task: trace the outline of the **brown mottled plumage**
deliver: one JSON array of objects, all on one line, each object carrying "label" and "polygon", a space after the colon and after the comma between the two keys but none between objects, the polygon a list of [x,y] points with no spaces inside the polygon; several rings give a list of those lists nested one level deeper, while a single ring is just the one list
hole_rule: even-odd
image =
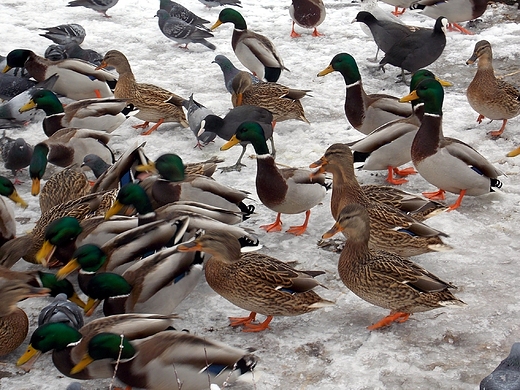
[{"label": "brown mottled plumage", "polygon": [[361,298],[377,306],[391,310],[391,314],[369,328],[370,330],[385,326],[395,322],[405,322],[411,313],[427,311],[444,306],[457,306],[465,304],[454,296],[448,289],[457,287],[443,281],[436,276],[409,260],[393,253],[369,248],[370,226],[372,222],[366,209],[358,204],[349,204],[342,209],[333,230],[340,229],[348,237],[338,263],[338,270],[342,281],[349,289]]},{"label": "brown mottled plumage", "polygon": [[146,122],[142,125],[134,126],[136,128],[147,128],[149,122],[155,122],[155,125],[142,134],[148,135],[158,128],[162,123],[171,122],[175,122],[179,123],[184,127],[189,127],[185,114],[182,107],[185,99],[167,90],[155,85],[143,83],[137,83],[133,74],[129,63],[124,54],[116,50],[110,50],[105,55],[101,64],[98,68],[103,68],[109,66],[114,66],[119,75],[119,78],[113,95],[117,98],[127,99],[128,103],[132,104],[140,111],[134,116]]},{"label": "brown mottled plumage", "polygon": [[502,126],[499,130],[488,133],[494,137],[500,136],[503,132],[508,120],[520,114],[520,90],[512,85],[502,80],[495,77],[492,61],[492,51],[491,44],[485,40],[481,40],[476,43],[472,56],[467,60],[466,64],[472,64],[478,60],[478,69],[466,92],[468,101],[472,108],[479,113],[477,121],[480,124],[484,118],[488,118],[492,120],[502,120]]},{"label": "brown mottled plumage", "polygon": [[357,181],[354,170],[352,153],[348,145],[338,143],[330,146],[322,158],[311,165],[314,169],[319,167],[318,173],[328,172],[333,174],[333,181],[331,201],[331,208],[332,216],[337,220],[342,209],[346,204],[358,203],[366,207],[369,214],[372,232],[369,243],[371,248],[391,251],[404,256],[412,256],[428,252],[450,249],[450,247],[442,242],[441,237],[447,235],[422,223],[397,209],[385,204],[374,201],[367,196]]},{"label": "brown mottled plumage", "polygon": [[[287,264],[267,255],[256,253],[249,253],[241,254],[239,241],[231,234],[227,232],[209,231],[191,242],[182,244],[179,248],[180,251],[201,251],[211,255],[205,266],[205,274],[208,284],[219,294],[235,305],[251,312],[250,316],[245,318],[230,318],[230,326],[244,325],[243,331],[250,332],[261,331],[266,329],[274,316],[295,316],[310,312],[322,307],[332,305],[333,302],[323,299],[312,290],[320,284],[313,277],[325,273],[320,271],[298,271]],[[255,319],[257,313],[267,316],[266,320],[260,324],[251,324]]]}]

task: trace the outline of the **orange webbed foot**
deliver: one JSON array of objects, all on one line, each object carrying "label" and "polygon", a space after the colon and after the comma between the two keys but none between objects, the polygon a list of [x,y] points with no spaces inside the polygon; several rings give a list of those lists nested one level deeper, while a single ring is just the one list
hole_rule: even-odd
[{"label": "orange webbed foot", "polygon": [[491,137],[499,137],[504,131],[506,126],[507,120],[503,120],[503,122],[502,126],[499,130],[495,131],[492,131],[488,133]]},{"label": "orange webbed foot", "polygon": [[164,119],[161,118],[157,123],[148,130],[140,134],[143,135],[149,135],[154,131],[163,123],[164,123]]},{"label": "orange webbed foot", "polygon": [[261,323],[257,324],[249,323],[245,324],[243,329],[241,330],[244,332],[259,332],[265,330],[269,328],[269,324],[272,320],[274,316],[269,316]]},{"label": "orange webbed foot", "polygon": [[304,223],[300,226],[291,226],[287,231],[287,232],[295,235],[299,235],[303,234],[306,230],[310,216],[310,210],[307,210],[306,213],[306,217]]},{"label": "orange webbed foot", "polygon": [[445,200],[445,191],[441,189],[437,190],[439,191],[429,192],[424,192],[421,194],[429,199],[436,200]]},{"label": "orange webbed foot", "polygon": [[278,212],[276,220],[272,224],[266,225],[262,225],[259,227],[269,232],[277,232],[282,230],[281,214],[279,213]]},{"label": "orange webbed foot", "polygon": [[396,312],[392,313],[371,326],[367,327],[368,330],[373,330],[388,326],[389,325],[394,322],[402,323],[408,320],[410,313]]},{"label": "orange webbed foot", "polygon": [[410,167],[402,169],[401,170],[396,167],[394,167],[393,170],[394,173],[401,176],[406,176],[410,175],[417,174],[417,171],[412,167]]},{"label": "orange webbed foot", "polygon": [[136,129],[144,129],[148,127],[149,126],[149,122],[147,121],[143,122],[142,124],[138,125],[133,125],[132,127]]},{"label": "orange webbed foot", "polygon": [[447,210],[448,212],[456,209],[460,206],[463,198],[466,192],[466,190],[461,190],[459,194],[459,196],[456,201],[453,205],[449,206]]},{"label": "orange webbed foot", "polygon": [[480,114],[479,115],[476,121],[480,124],[485,117],[484,115]]},{"label": "orange webbed foot", "polygon": [[254,321],[256,317],[256,313],[252,311],[248,317],[229,317],[230,324],[229,325],[233,327],[249,324],[253,321]]},{"label": "orange webbed foot", "polygon": [[325,35],[323,34],[318,32],[318,31],[315,27],[312,34],[313,37],[320,37]]}]

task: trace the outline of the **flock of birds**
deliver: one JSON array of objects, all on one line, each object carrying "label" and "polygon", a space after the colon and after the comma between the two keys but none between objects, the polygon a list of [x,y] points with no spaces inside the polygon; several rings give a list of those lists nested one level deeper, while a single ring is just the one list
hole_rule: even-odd
[{"label": "flock of birds", "polygon": [[[30,297],[51,295],[56,299],[42,310],[27,350],[17,363],[29,371],[40,354],[51,351],[56,368],[64,375],[81,380],[116,377],[129,386],[150,389],[171,389],[174,382],[184,390],[208,388],[209,383],[221,385],[255,368],[258,359],[251,352],[174,329],[175,309],[203,277],[216,293],[251,314],[230,320],[230,325],[251,333],[266,330],[275,316],[296,316],[335,304],[314,292],[323,271],[296,269],[286,263],[257,251],[260,244],[256,235],[239,224],[254,214],[245,192],[224,185],[212,178],[219,160],[185,164],[177,154],[167,153],[152,161],[145,154],[144,141],[125,151],[117,160],[109,146],[110,136],[130,115],[142,120],[143,135],[149,135],[165,122],[191,129],[200,147],[219,137],[227,141],[220,149],[243,146],[239,161],[223,170],[240,172],[247,144],[254,148],[257,162],[256,190],[261,203],[278,214],[274,222],[260,227],[269,232],[282,231],[282,214],[306,214],[303,224],[286,230],[296,236],[305,233],[312,209],[331,191],[330,209],[336,225],[322,235],[324,241],[341,231],[346,239],[339,258],[338,274],[345,286],[365,301],[391,311],[389,315],[367,328],[373,330],[406,321],[412,313],[465,304],[450,291],[455,287],[410,260],[410,256],[451,249],[443,240],[446,234],[424,223],[431,216],[458,208],[465,196],[480,196],[501,187],[501,172],[469,144],[442,134],[442,113],[445,83],[425,68],[438,59],[446,47],[446,30],[452,26],[468,34],[458,23],[476,19],[485,12],[487,1],[467,0],[437,4],[420,0],[412,5],[436,20],[433,29],[409,27],[391,18],[379,18],[369,11],[360,11],[354,21],[364,24],[384,56],[379,63],[382,70],[387,63],[402,69],[401,78],[411,89],[405,98],[365,92],[356,60],[349,53],[338,53],[318,76],[339,72],[346,83],[345,114],[349,123],[366,137],[350,144],[336,143],[306,169],[278,166],[272,134],[277,121],[296,120],[308,123],[301,100],[311,91],[291,88],[277,82],[286,69],[272,40],[249,29],[239,10],[240,0],[199,1],[208,6],[224,6],[214,25],[171,0],[161,0],[156,16],[162,34],[182,45],[199,43],[214,51],[210,33],[224,23],[234,24],[231,44],[237,59],[248,71],[240,70],[224,55],[215,56],[234,107],[222,118],[192,98],[184,98],[155,84],[138,83],[126,55],[113,49],[103,55],[80,48],[86,33],[78,23],[49,27],[42,35],[54,42],[43,57],[27,49],[13,49],[3,61],[2,98],[9,100],[0,106],[0,125],[4,128],[20,127],[28,121],[41,121],[47,139],[31,147],[22,138],[3,137],[0,142],[5,168],[15,173],[28,165],[34,196],[39,195],[41,215],[31,233],[16,235],[13,209],[2,197],[26,207],[10,179],[0,177],[2,231],[0,293],[4,303],[0,312],[0,356],[11,353],[26,340],[29,325],[27,316],[16,303]],[[488,135],[500,138],[508,120],[520,115],[520,90],[494,76],[491,43],[481,39],[468,61],[479,66],[467,91],[468,102],[480,117],[503,121],[500,129]],[[363,169],[388,171],[388,183],[403,184],[407,175],[417,173],[439,190],[419,197],[392,186],[358,184],[353,164],[363,162]],[[293,21],[291,37],[299,37],[294,25],[313,30],[312,36],[321,36],[317,29],[327,15],[322,0],[293,0],[289,12]],[[85,6],[105,15],[118,0],[73,0],[68,6]],[[482,389],[491,389],[520,377],[495,373],[481,382]],[[22,272],[9,269],[20,259],[54,270]],[[63,168],[41,184],[48,162]],[[91,316],[102,302],[104,317],[85,323],[84,315]],[[459,196],[453,205],[444,205],[445,191]],[[516,343],[508,359],[518,362],[520,353]],[[97,179],[90,183],[82,167],[89,167]],[[387,1],[396,7],[409,8],[412,2]],[[85,304],[74,290],[77,285],[88,299]],[[411,160],[415,169],[398,169]],[[256,321],[257,313],[267,317],[263,322]],[[66,279],[77,270],[77,280]],[[520,155],[520,148],[507,155]]]}]

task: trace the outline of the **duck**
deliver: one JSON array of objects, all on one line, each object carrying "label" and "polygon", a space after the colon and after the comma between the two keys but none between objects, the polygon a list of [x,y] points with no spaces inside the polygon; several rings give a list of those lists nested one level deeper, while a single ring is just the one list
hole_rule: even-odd
[{"label": "duck", "polygon": [[46,89],[35,90],[32,94],[28,102],[19,108],[19,112],[25,112],[34,109],[39,109],[44,110],[46,115],[42,124],[44,132],[49,138],[59,129],[71,127],[103,131],[110,133],[119,127],[127,118],[122,112],[127,106],[127,102],[123,99],[106,98],[102,99],[85,99],[67,104],[65,108],[54,92]]},{"label": "duck", "polygon": [[206,38],[210,38],[214,36],[211,32],[188,23],[176,17],[169,15],[171,14],[161,8],[156,14],[160,31],[169,39],[181,44],[185,44],[184,49],[188,49],[188,43],[199,43],[212,50],[216,50],[216,46],[209,42]]},{"label": "duck", "polygon": [[224,23],[232,23],[234,27],[231,44],[234,52],[240,62],[258,78],[270,82],[277,82],[283,69],[289,71],[285,66],[273,43],[269,38],[248,29],[246,22],[242,15],[237,11],[231,8],[226,8],[219,12],[218,20],[210,27],[212,31]]},{"label": "duck", "polygon": [[409,117],[413,112],[410,106],[400,104],[398,98],[387,94],[367,94],[364,89],[361,76],[356,61],[353,56],[347,53],[339,53],[333,57],[328,67],[317,74],[319,78],[335,71],[339,72],[343,76],[346,86],[346,94],[344,106],[344,110],[348,121],[352,127],[364,134],[367,135],[378,127],[393,120]]},{"label": "duck", "polygon": [[386,53],[379,63],[381,69],[384,71],[384,65],[389,64],[401,68],[401,81],[406,83],[405,74],[405,70],[413,73],[422,68],[429,66],[439,58],[443,52],[446,45],[446,27],[449,21],[441,15],[436,21],[433,29],[420,29],[405,37],[392,46]]},{"label": "duck", "polygon": [[27,208],[28,204],[21,198],[12,182],[7,178],[3,176],[0,176],[0,201],[0,246],[1,246],[12,239],[16,236],[16,224],[14,211],[11,205],[7,202],[6,198],[8,198],[18,205],[23,208]]},{"label": "duck", "polygon": [[[159,332],[145,339],[133,340],[115,333],[103,333],[95,336],[88,342],[88,350],[79,363],[70,372],[74,374],[81,371],[97,361],[104,362],[108,361],[117,368],[114,375],[121,381],[129,386],[161,390],[171,389],[172,384],[181,383],[183,390],[195,390],[207,388],[209,383],[221,386],[225,383],[231,383],[244,373],[252,371],[256,364],[257,359],[249,351],[239,348],[228,346],[222,343],[180,331],[171,330]],[[118,352],[122,342],[121,360]]]},{"label": "duck", "polygon": [[475,45],[472,56],[466,62],[467,65],[477,62],[478,67],[474,77],[467,88],[466,93],[467,99],[470,105],[479,115],[476,122],[480,123],[486,117],[492,120],[502,120],[502,125],[499,130],[490,132],[489,135],[493,137],[499,137],[504,131],[508,120],[520,115],[520,90],[511,84],[503,80],[499,79],[495,76],[492,61],[493,61],[491,44],[485,40],[480,40]]},{"label": "duck", "polygon": [[48,323],[64,323],[76,329],[80,329],[84,325],[83,312],[77,304],[68,300],[66,294],[61,293],[56,296],[52,302],[41,310],[38,316],[38,326]]},{"label": "duck", "polygon": [[411,151],[412,161],[419,174],[428,182],[439,188],[436,192],[422,194],[433,199],[443,199],[446,191],[459,195],[457,199],[449,208],[449,212],[456,209],[460,206],[464,196],[478,196],[494,191],[493,187],[500,188],[503,184],[496,178],[503,173],[492,165],[488,160],[472,147],[454,138],[447,138],[443,136],[442,111],[444,92],[442,85],[436,79],[425,79],[418,84],[414,91],[401,99],[402,102],[420,99],[424,102],[424,116],[418,131],[413,141]]},{"label": "duck", "polygon": [[176,2],[169,0],[160,0],[160,9],[164,10],[169,13],[170,16],[175,17],[182,20],[187,23],[198,27],[204,29],[208,30],[204,25],[211,22],[197,15],[182,5]]},{"label": "duck", "polygon": [[520,342],[515,342],[512,346],[509,355],[503,360],[500,363],[495,369],[480,382],[480,389],[484,390],[487,389],[491,390],[496,389],[498,390],[503,389],[513,389],[520,385]]},{"label": "duck", "polygon": [[411,7],[411,5],[417,0],[380,0],[387,4],[394,6],[394,10],[391,12],[394,16],[398,16],[403,15],[405,11]]},{"label": "duck", "polygon": [[143,83],[137,83],[127,58],[122,52],[115,50],[111,50],[106,53],[100,66],[97,67],[101,69],[108,66],[114,66],[119,76],[118,82],[114,91],[115,98],[127,99],[127,102],[132,104],[139,110],[134,117],[146,121],[140,125],[134,126],[134,128],[147,128],[150,121],[156,124],[142,134],[149,135],[154,131],[163,123],[171,122],[180,123],[183,128],[189,127],[182,107],[185,99],[156,85]]},{"label": "duck", "polygon": [[274,122],[279,122],[292,119],[302,121],[309,124],[309,120],[306,118],[304,110],[300,100],[308,94],[309,90],[303,90],[291,88],[278,83],[268,82],[253,83],[247,72],[240,71],[233,80],[232,86],[233,90],[232,98],[233,108],[244,104],[262,107],[272,112]]},{"label": "duck", "polygon": [[86,36],[86,32],[83,26],[74,22],[69,24],[63,24],[51,27],[40,28],[40,30],[45,30],[45,32],[39,35],[48,39],[52,41],[57,44],[64,45],[73,42],[79,44],[83,43]]},{"label": "duck", "polygon": [[332,173],[333,177],[332,192],[330,204],[332,217],[337,221],[341,211],[346,204],[358,203],[366,207],[369,214],[372,232],[369,243],[371,248],[385,250],[397,253],[402,256],[408,257],[430,252],[450,250],[452,248],[442,241],[442,237],[447,237],[446,234],[425,224],[395,208],[383,203],[375,201],[369,198],[357,181],[354,170],[352,152],[347,144],[336,143],[328,147],[322,158],[309,165],[313,168],[317,168],[315,174]]},{"label": "duck", "polygon": [[[412,101],[413,114],[406,118],[394,120],[382,125],[363,138],[349,144],[354,156],[354,163],[364,162],[359,169],[370,170],[388,170],[386,181],[392,184],[398,185],[406,183],[408,180],[403,177],[397,178],[393,175],[406,176],[417,173],[413,167],[403,169],[399,169],[398,167],[411,161],[411,144],[420,125],[423,112],[422,105],[419,105],[417,101]],[[433,78],[438,80],[443,86],[449,86],[452,84],[438,78],[430,71],[426,69],[421,69],[413,74],[410,83],[410,93],[419,82],[426,78]]]},{"label": "duck", "polygon": [[450,292],[455,286],[442,280],[430,272],[408,259],[393,252],[381,250],[374,250],[369,247],[369,242],[372,229],[372,221],[366,208],[359,204],[354,203],[347,205],[342,209],[334,226],[326,235],[327,239],[337,231],[341,230],[347,238],[338,263],[338,273],[345,286],[360,298],[374,305],[391,310],[390,314],[367,328],[373,330],[388,326],[394,322],[401,323],[407,321],[411,314],[449,306],[464,306],[464,302],[457,298]]},{"label": "duck", "polygon": [[412,3],[410,7],[412,9],[417,9],[421,10],[421,13],[431,18],[436,19],[442,16],[448,19],[449,25],[448,27],[450,31],[458,31],[464,34],[473,35],[472,32],[462,27],[462,26],[458,23],[477,19],[486,11],[488,3],[486,0],[460,0],[445,2],[447,1],[433,0],[419,0]]},{"label": "duck", "polygon": [[91,9],[97,12],[102,14],[106,18],[111,18],[111,16],[107,15],[107,11],[118,3],[118,0],[73,0],[68,3],[67,7],[77,7],[79,6]]},{"label": "duck", "polygon": [[32,182],[31,193],[34,197],[40,193],[40,183],[45,173],[48,162],[61,167],[67,167],[75,163],[79,166],[87,154],[94,153],[100,156],[106,161],[113,162],[113,153],[107,145],[110,139],[110,135],[106,132],[87,129],[73,128],[64,128],[59,130],[50,137],[34,146],[33,153],[29,168],[29,172]]},{"label": "duck", "polygon": [[[228,92],[232,94],[233,92],[232,83],[234,78],[240,71],[240,69],[236,68],[229,58],[220,54],[214,57],[216,58],[211,62],[217,64],[221,69],[223,73],[225,86]],[[259,79],[251,73],[249,73],[251,79],[254,84],[260,82],[260,79]]]},{"label": "duck", "polygon": [[313,28],[312,36],[317,37],[324,35],[318,32],[317,27],[325,20],[326,14],[326,9],[322,0],[293,0],[288,10],[292,20],[291,38],[296,38],[301,36],[301,34],[297,33],[294,28],[296,23],[299,27],[307,28]]},{"label": "duck", "polygon": [[80,100],[84,99],[114,97],[109,83],[113,84],[117,81],[116,77],[107,71],[100,69],[96,69],[96,66],[85,61],[78,59],[69,58],[54,62],[36,54],[33,51],[25,49],[14,49],[7,56],[7,64],[3,70],[4,73],[14,67],[25,67],[29,73],[36,81],[41,82],[56,74],[58,77],[54,85],[51,89],[55,92],[74,100]]},{"label": "duck", "polygon": [[[239,125],[245,121],[255,121],[261,125],[264,133],[265,138],[271,140],[271,154],[275,154],[273,135],[273,114],[267,109],[258,106],[250,105],[241,105],[229,110],[223,118],[214,114],[207,115],[201,123],[199,134],[203,135],[206,131],[215,134],[220,138],[228,142],[236,132]],[[220,168],[223,172],[236,171],[240,171],[244,165],[241,161],[246,151],[247,142],[241,142],[242,151],[237,161],[233,165]]]},{"label": "duck", "polygon": [[197,139],[197,144],[194,146],[200,149],[211,142],[216,138],[216,134],[210,131],[206,132],[204,131],[200,132],[201,128],[201,124],[205,117],[209,115],[214,115],[213,111],[201,104],[194,100],[192,93],[185,105],[187,112],[187,116],[190,128]]},{"label": "duck", "polygon": [[7,136],[5,130],[0,140],[0,154],[4,163],[4,167],[10,170],[15,178],[15,184],[20,184],[20,183],[16,176],[17,172],[28,166],[29,166],[33,152],[33,148],[25,139],[20,137],[15,139]]},{"label": "duck", "polygon": [[97,362],[78,373],[71,374],[72,369],[82,358],[88,349],[88,343],[95,335],[106,332],[124,333],[125,337],[132,339],[144,338],[169,328],[177,317],[176,315],[136,314],[132,313],[99,318],[91,321],[78,330],[64,323],[50,323],[42,325],[36,328],[31,336],[26,352],[19,357],[16,364],[26,371],[30,371],[41,355],[51,351],[53,364],[63,375],[77,379],[86,380],[100,378],[113,378],[114,368],[109,362]]},{"label": "duck", "polygon": [[[227,232],[206,231],[205,233],[191,241],[180,244],[179,251],[183,252],[202,251],[212,256],[206,261],[204,271],[207,282],[214,291],[235,305],[252,313],[247,317],[230,317],[230,327],[243,326],[242,332],[258,332],[267,329],[274,316],[298,316],[325,307],[335,305],[330,301],[322,298],[312,290],[321,284],[313,278],[325,272],[322,271],[300,271],[273,257],[258,253],[241,253],[239,241]],[[254,323],[257,314],[265,315],[266,319],[260,323]]]},{"label": "duck", "polygon": [[30,285],[19,279],[11,279],[0,276],[0,295],[2,298],[2,307],[0,311],[0,356],[4,356],[10,354],[24,342],[28,332],[29,326],[29,321],[25,312],[16,305],[21,300],[32,297],[48,296],[49,289],[30,286]]},{"label": "duck", "polygon": [[257,155],[256,191],[261,202],[268,208],[278,213],[275,222],[260,227],[268,232],[282,231],[281,214],[297,214],[305,212],[305,222],[300,226],[292,226],[286,231],[291,234],[300,235],[306,231],[312,208],[322,201],[329,187],[326,183],[324,175],[317,175],[311,179],[309,170],[289,167],[285,168],[277,168],[274,157],[269,153],[262,127],[256,122],[244,122],[238,128],[235,135],[225,144],[220,149],[226,150],[243,141],[250,141]]}]

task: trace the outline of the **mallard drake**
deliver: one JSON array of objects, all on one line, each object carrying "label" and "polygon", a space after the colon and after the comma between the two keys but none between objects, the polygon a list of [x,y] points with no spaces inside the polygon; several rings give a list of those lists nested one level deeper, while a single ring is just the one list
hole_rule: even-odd
[{"label": "mallard drake", "polygon": [[160,30],[167,38],[180,44],[184,44],[184,49],[188,49],[188,43],[199,43],[205,46],[211,50],[215,50],[217,47],[205,39],[215,36],[206,29],[200,28],[176,17],[170,15],[167,11],[161,9],[156,12],[158,19],[158,25]]},{"label": "mallard drake", "polygon": [[16,224],[14,211],[10,204],[8,204],[5,198],[9,198],[15,203],[26,209],[27,204],[18,194],[12,182],[8,179],[0,175],[0,199],[0,246],[1,246],[16,236]]},{"label": "mallard drake", "polygon": [[71,369],[80,362],[87,350],[90,339],[100,333],[108,332],[123,333],[127,338],[132,339],[144,338],[169,328],[177,316],[175,315],[125,314],[96,319],[83,326],[79,331],[65,324],[59,323],[51,323],[40,326],[33,332],[27,351],[17,360],[17,365],[22,367],[25,371],[29,371],[41,355],[52,350],[52,359],[55,366],[61,373],[69,377],[80,379],[109,378],[113,377],[114,371],[113,366],[108,362],[97,362],[80,372],[71,374]]},{"label": "mallard drake", "polygon": [[290,36],[294,38],[302,36],[298,32],[297,34],[294,28],[295,24],[304,28],[313,28],[312,36],[318,37],[323,35],[317,31],[317,27],[324,21],[326,14],[326,9],[322,0],[293,0],[288,10],[292,20],[292,27]]},{"label": "mallard drake", "polygon": [[13,279],[2,277],[0,273],[0,295],[2,298],[2,307],[0,310],[0,357],[10,353],[20,346],[24,341],[28,332],[29,324],[28,318],[24,311],[16,306],[17,302],[30,297],[47,296],[50,289],[44,288],[34,287],[19,279]]},{"label": "mallard drake", "polygon": [[121,111],[127,107],[127,102],[123,99],[115,99],[111,98],[99,99],[85,99],[67,104],[65,108],[54,92],[45,89],[37,90],[32,93],[28,102],[19,109],[20,112],[24,112],[34,109],[40,109],[44,110],[46,115],[42,124],[44,132],[48,137],[52,136],[57,130],[70,127],[83,128],[103,131],[110,133],[116,129],[126,120],[126,116]]},{"label": "mallard drake", "polygon": [[160,9],[164,10],[169,13],[170,16],[175,17],[184,21],[185,22],[203,29],[208,29],[203,25],[211,22],[200,17],[182,5],[176,2],[169,0],[160,0]]},{"label": "mallard drake", "polygon": [[57,44],[67,44],[73,42],[80,44],[83,42],[86,36],[86,31],[82,26],[78,24],[73,23],[71,24],[64,24],[52,27],[40,28],[40,30],[46,30],[45,33],[39,34],[39,35],[51,40]]},{"label": "mallard drake", "polygon": [[[217,55],[212,63],[218,64],[221,69],[223,73],[225,86],[228,92],[232,94],[233,92],[232,84],[234,77],[241,71],[234,66],[232,62],[226,56],[222,55]],[[253,83],[257,83],[261,81],[259,79],[251,73],[249,73]]]},{"label": "mallard drake", "polygon": [[349,53],[341,53],[334,56],[328,67],[318,73],[318,77],[324,76],[332,72],[337,71],[343,76],[346,86],[346,94],[344,108],[347,119],[354,128],[364,134],[368,134],[380,126],[393,120],[409,117],[413,112],[410,106],[400,105],[397,97],[384,94],[367,94],[364,90],[360,73],[355,59]]},{"label": "mallard drake", "polygon": [[260,79],[264,79],[269,82],[276,82],[280,77],[282,70],[288,70],[283,64],[282,60],[271,40],[264,36],[255,32],[248,30],[246,22],[242,15],[236,10],[229,8],[225,8],[219,14],[218,19],[211,28],[212,31],[224,23],[233,23],[234,27],[231,44],[234,52],[240,62],[256,76]]},{"label": "mallard drake", "polygon": [[[207,115],[201,123],[201,127],[199,134],[206,132],[206,131],[214,133],[221,138],[228,142],[235,133],[240,124],[246,121],[253,121],[259,123],[262,127],[265,138],[271,140],[272,155],[275,155],[273,136],[273,114],[268,110],[261,107],[250,105],[241,105],[232,109],[222,118],[216,115]],[[222,171],[240,171],[242,166],[245,166],[241,161],[245,153],[248,142],[241,142],[242,151],[238,159],[234,165],[222,168]]]},{"label": "mallard drake", "polygon": [[24,138],[17,138],[15,139],[8,137],[4,131],[3,135],[0,139],[0,154],[4,163],[4,167],[11,170],[13,175],[15,178],[15,184],[20,181],[16,177],[17,172],[29,165],[32,157],[33,147],[26,142]]},{"label": "mallard drake", "polygon": [[[243,332],[257,332],[267,329],[274,316],[294,316],[304,314],[325,307],[333,305],[333,302],[323,299],[312,290],[320,284],[313,278],[325,272],[319,271],[300,271],[295,269],[283,262],[270,256],[257,253],[249,253],[241,254],[239,241],[228,232],[220,232],[208,231],[193,241],[184,243],[179,246],[179,251],[202,251],[212,256],[206,261],[204,270],[207,282],[213,290],[232,303],[252,313],[246,318],[230,318],[230,326],[244,325]],[[257,313],[267,316],[264,322],[258,324],[254,324]]]},{"label": "mallard drake", "polygon": [[392,252],[388,251],[369,249],[369,243],[372,221],[367,210],[361,204],[349,204],[342,209],[334,226],[330,231],[326,233],[326,239],[341,230],[347,238],[338,263],[338,271],[341,279],[348,288],[362,299],[377,306],[391,310],[390,315],[368,327],[369,331],[389,325],[393,322],[405,322],[412,313],[428,311],[440,307],[465,305],[462,301],[455,297],[449,290],[457,287],[443,281],[439,278],[413,262]]},{"label": "mallard drake", "polygon": [[311,179],[309,170],[294,168],[277,168],[274,157],[269,153],[262,127],[257,122],[244,122],[238,128],[236,133],[227,143],[222,146],[220,150],[226,150],[242,141],[249,141],[253,146],[257,155],[256,191],[260,200],[266,207],[278,213],[275,223],[260,226],[268,232],[281,231],[282,227],[281,214],[297,214],[305,212],[306,216],[304,223],[300,226],[292,226],[286,232],[298,235],[305,233],[310,216],[310,209],[322,201],[328,188],[323,175],[317,175]]},{"label": "mallard drake", "polygon": [[509,119],[520,115],[520,90],[507,82],[495,77],[492,61],[492,51],[491,44],[485,40],[481,40],[476,43],[472,56],[466,62],[466,64],[472,64],[478,60],[478,68],[473,79],[467,88],[466,95],[469,103],[472,108],[479,113],[477,120],[479,124],[486,117],[492,120],[502,120],[502,127],[497,131],[493,131],[488,134],[494,137],[500,136],[503,132]]},{"label": "mallard drake", "polygon": [[520,361],[520,342],[515,342],[512,346],[509,355],[503,360],[500,363],[493,371],[480,382],[480,389],[503,389],[519,387],[520,382],[520,365],[518,364]]},{"label": "mallard drake", "polygon": [[84,99],[113,97],[111,89],[107,82],[115,82],[116,78],[110,73],[106,71],[97,69],[94,65],[82,60],[69,58],[55,62],[47,59],[36,54],[30,50],[20,49],[15,49],[8,54],[7,59],[7,64],[3,70],[4,73],[14,67],[25,67],[34,79],[41,82],[56,74],[58,77],[54,85],[51,89],[55,92],[71,99],[78,100]]},{"label": "mallard drake", "polygon": [[234,107],[242,105],[251,105],[261,107],[270,111],[273,115],[274,122],[278,122],[291,119],[299,120],[308,123],[310,123],[305,116],[304,110],[300,100],[308,94],[309,90],[302,90],[290,88],[278,83],[270,82],[262,82],[254,84],[247,72],[240,71],[233,80],[232,86],[233,90],[232,97],[232,102]]},{"label": "mallard drake", "polygon": [[449,22],[449,29],[459,31],[465,34],[473,35],[474,34],[457,23],[473,20],[478,18],[486,11],[488,2],[485,0],[462,0],[448,1],[450,2],[439,0],[420,0],[418,1],[414,1],[411,5],[411,9],[418,9],[422,10],[422,13],[434,19],[441,17],[445,17]]},{"label": "mallard drake", "polygon": [[133,341],[114,333],[105,333],[94,336],[89,342],[88,349],[81,362],[74,367],[71,373],[80,372],[98,360],[102,362],[110,361],[117,369],[115,376],[129,386],[160,390],[170,389],[180,383],[183,390],[197,390],[207,388],[209,383],[222,386],[226,383],[232,382],[239,376],[253,369],[256,363],[256,358],[247,351],[239,348],[231,347],[221,343],[187,333],[172,330],[157,333],[147,338]]},{"label": "mallard drake", "polygon": [[153,84],[137,83],[127,58],[124,54],[116,50],[110,50],[105,55],[101,64],[98,68],[103,68],[109,66],[114,66],[119,76],[118,81],[114,90],[114,96],[117,98],[126,99],[128,103],[132,104],[139,110],[135,116],[145,122],[141,125],[134,126],[134,128],[147,128],[150,121],[156,124],[142,134],[149,135],[163,123],[172,122],[180,123],[185,128],[189,127],[182,107],[185,99]]},{"label": "mallard drake", "polygon": [[73,0],[68,3],[67,7],[77,7],[79,6],[88,8],[100,13],[106,18],[110,18],[112,17],[106,14],[107,10],[111,8],[117,4],[119,0]]},{"label": "mallard drake", "polygon": [[452,248],[442,242],[441,236],[447,237],[445,233],[430,227],[397,209],[386,204],[376,202],[370,199],[359,184],[356,178],[353,165],[353,159],[351,151],[347,144],[336,143],[330,146],[319,160],[311,164],[311,168],[319,168],[316,172],[320,174],[327,172],[333,175],[332,193],[330,205],[333,218],[337,221],[341,211],[346,204],[358,203],[366,207],[369,214],[372,232],[369,243],[371,248],[391,251],[407,257],[429,252],[446,250]]},{"label": "mallard drake", "polygon": [[426,196],[443,199],[445,191],[459,195],[457,201],[449,207],[449,211],[459,207],[464,195],[477,196],[482,195],[493,191],[492,187],[500,188],[503,184],[496,178],[503,173],[492,165],[487,159],[470,146],[456,139],[444,137],[442,126],[442,108],[444,96],[443,86],[435,79],[426,79],[419,83],[414,91],[400,100],[407,101],[421,99],[424,103],[424,116],[418,131],[413,141],[411,151],[412,160],[416,169],[426,181],[438,187],[439,191],[432,193],[422,193]]},{"label": "mallard drake", "polygon": [[40,190],[40,182],[45,173],[48,162],[62,167],[66,167],[75,164],[80,165],[87,154],[93,153],[99,155],[103,160],[113,162],[113,153],[107,145],[110,139],[110,135],[105,132],[87,129],[69,128],[65,128],[59,130],[50,137],[34,146],[32,158],[29,168],[29,172],[32,182],[31,194],[34,196],[38,195]]}]

